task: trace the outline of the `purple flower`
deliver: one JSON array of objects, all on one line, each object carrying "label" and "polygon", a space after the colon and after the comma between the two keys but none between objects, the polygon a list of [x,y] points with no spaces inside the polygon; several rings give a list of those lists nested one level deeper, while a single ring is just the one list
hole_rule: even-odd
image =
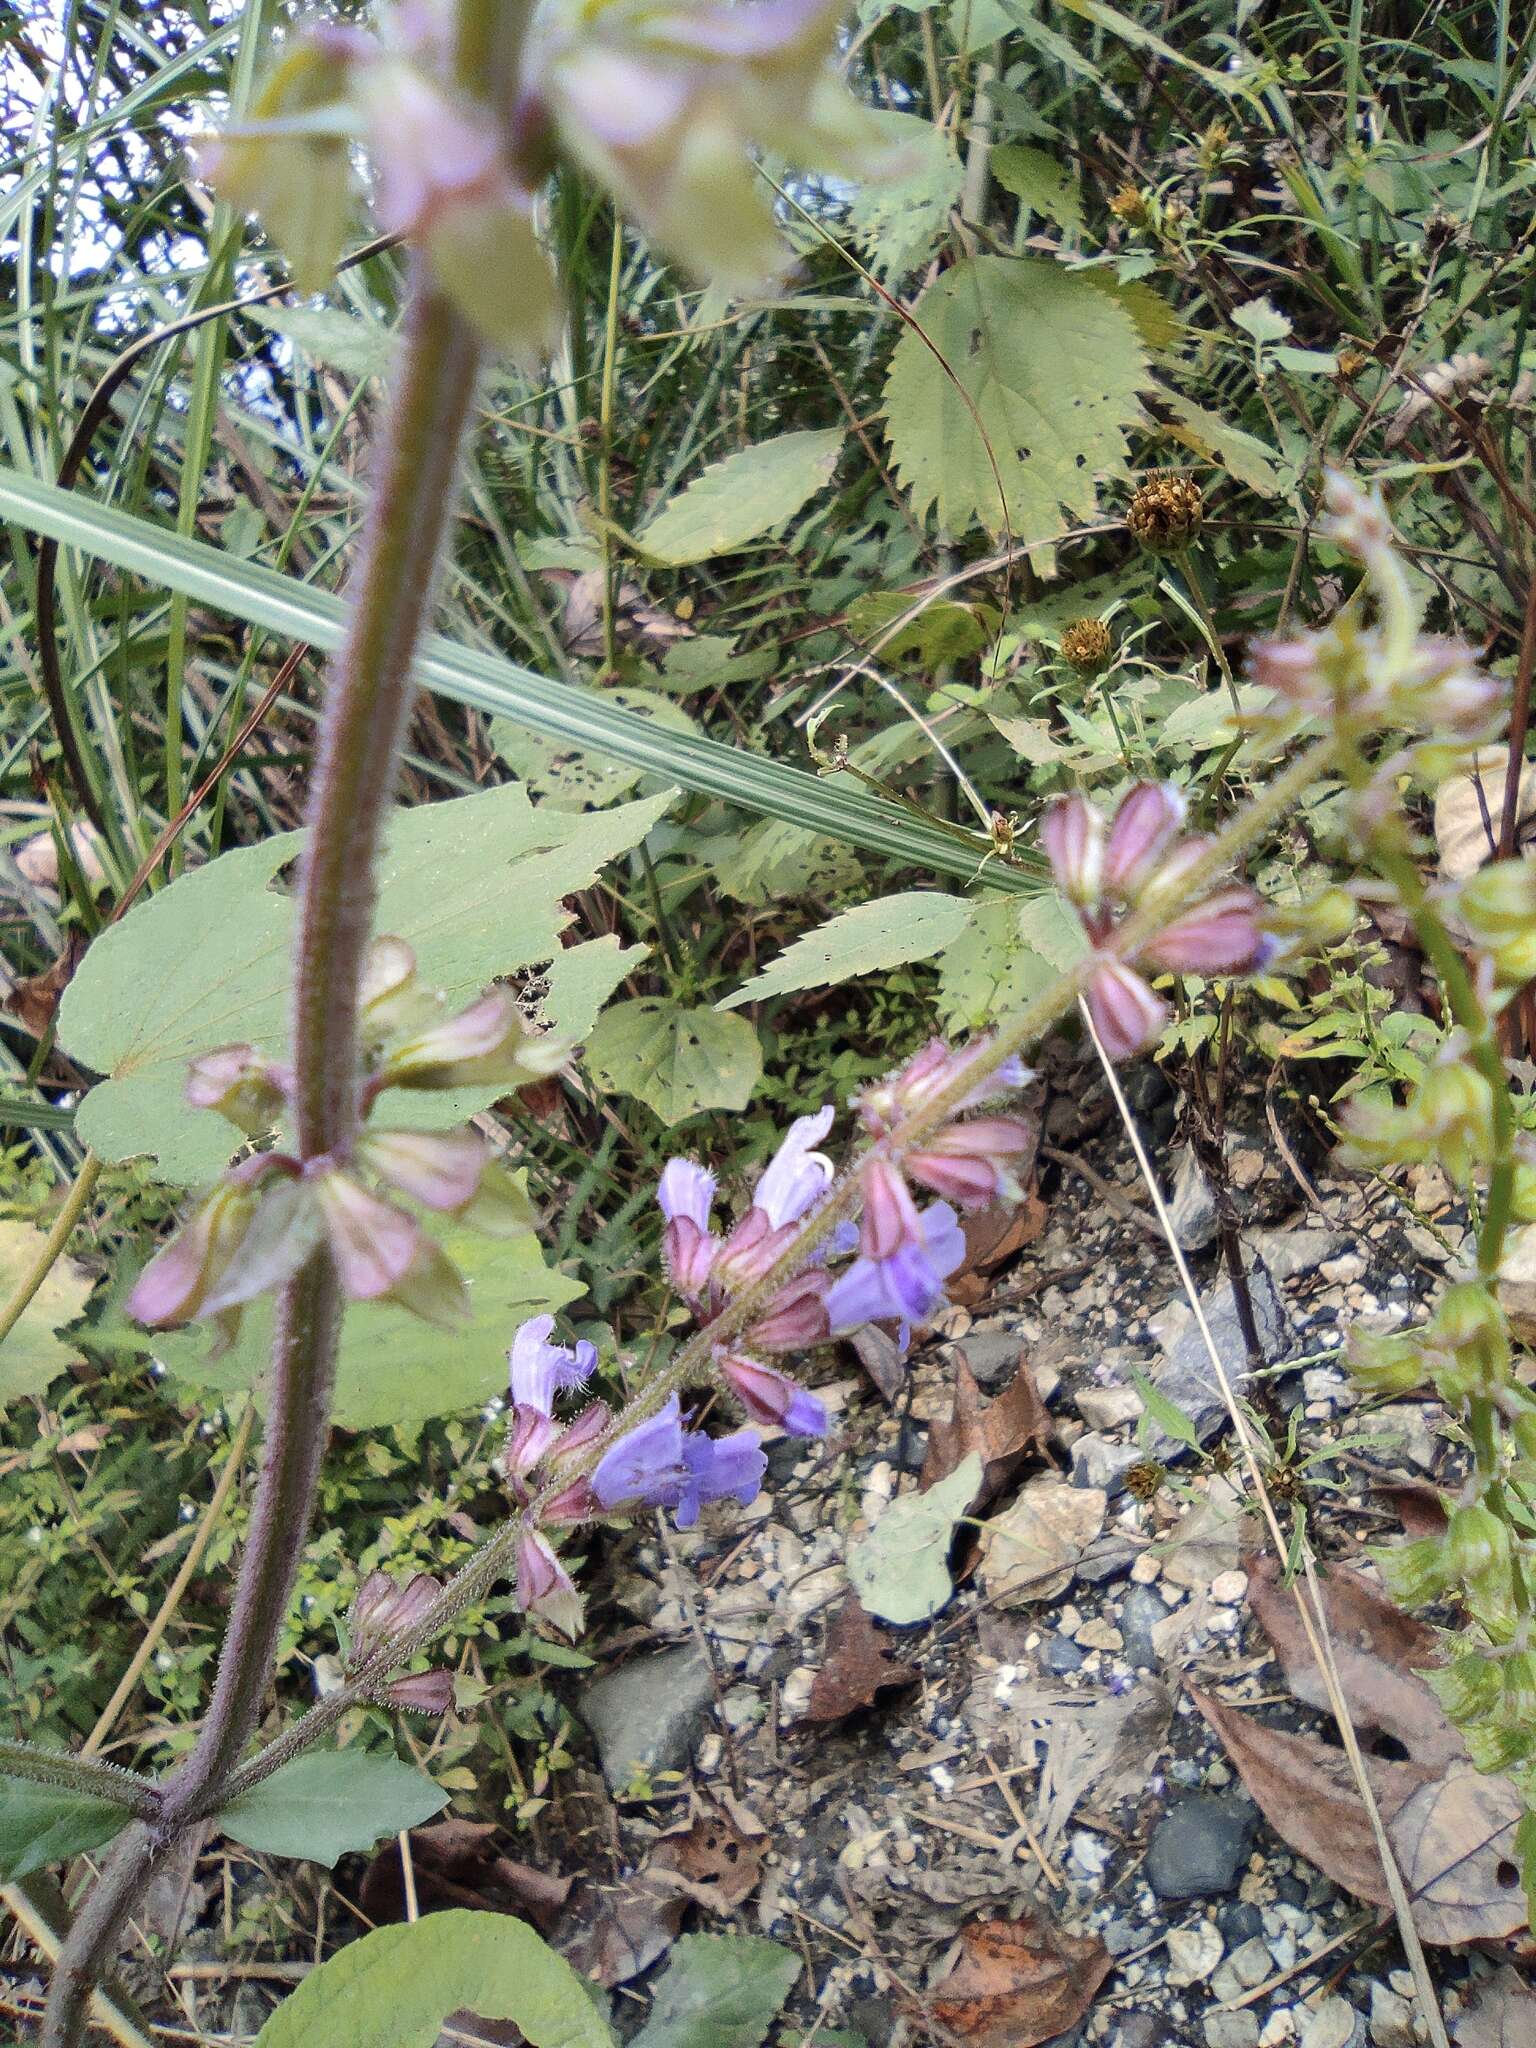
[{"label": "purple flower", "polygon": [[828,1425],[827,1410],[819,1399],[785,1375],[744,1354],[731,1354],[719,1360],[720,1372],[753,1422],[768,1427],[781,1427],[790,1436],[817,1436],[825,1433]]},{"label": "purple flower", "polygon": [[684,1434],[682,1446],[686,1469],[685,1483],[675,1506],[674,1521],[680,1529],[694,1527],[702,1505],[732,1496],[745,1508],[757,1497],[767,1465],[754,1429],[743,1429],[716,1440],[695,1431]]},{"label": "purple flower", "polygon": [[833,1333],[845,1333],[872,1321],[927,1322],[944,1298],[944,1282],[965,1257],[965,1240],[954,1209],[940,1201],[922,1212],[923,1245],[905,1244],[887,1259],[858,1258],[834,1283],[827,1297],[827,1310]]},{"label": "purple flower", "polygon": [[613,1509],[627,1503],[673,1506],[680,1500],[689,1476],[684,1457],[679,1397],[675,1392],[660,1410],[631,1429],[606,1452],[591,1475],[590,1482],[594,1496],[604,1508]]},{"label": "purple flower", "polygon": [[835,1113],[829,1104],[818,1112],[795,1120],[754,1189],[753,1206],[765,1214],[772,1230],[797,1221],[817,1202],[833,1178],[832,1162],[823,1154],[810,1149],[829,1132]]},{"label": "purple flower", "polygon": [[1134,902],[1181,831],[1187,812],[1186,800],[1173,784],[1144,781],[1135,784],[1118,805],[1103,855],[1101,884],[1107,893],[1123,901]]},{"label": "purple flower", "polygon": [[668,1161],[658,1183],[657,1200],[668,1223],[685,1218],[701,1232],[708,1232],[713,1200],[717,1184],[716,1176],[692,1161],[678,1157]]},{"label": "purple flower", "polygon": [[571,1348],[549,1343],[555,1317],[546,1314],[524,1321],[517,1331],[509,1354],[511,1398],[516,1406],[532,1408],[545,1417],[552,1415],[555,1395],[579,1390],[585,1386],[597,1362],[596,1345],[584,1339]]}]

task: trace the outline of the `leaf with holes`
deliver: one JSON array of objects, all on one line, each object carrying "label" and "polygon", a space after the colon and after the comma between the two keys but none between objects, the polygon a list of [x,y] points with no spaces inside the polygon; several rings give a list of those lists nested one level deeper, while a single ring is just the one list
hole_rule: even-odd
[{"label": "leaf with holes", "polygon": [[709,467],[658,511],[633,537],[636,550],[646,559],[669,566],[683,566],[733,551],[778,529],[831,480],[844,439],[842,429],[788,433],[735,452]]},{"label": "leaf with holes", "polygon": [[947,231],[950,213],[959,202],[965,170],[946,128],[917,115],[881,110],[872,116],[890,147],[901,152],[898,175],[871,179],[859,186],[848,203],[848,226],[869,267],[882,279],[899,278],[930,256],[940,237]]},{"label": "leaf with holes", "polygon": [[[187,1063],[198,1053],[232,1040],[251,1041],[278,1055],[285,1049],[295,905],[276,880],[299,854],[303,834],[289,833],[222,855],[141,904],[92,943],[58,1011],[60,1043],[84,1066],[108,1077],[89,1092],[76,1118],[79,1135],[109,1161],[146,1156],[157,1160],[160,1178],[186,1185],[212,1176],[230,1155],[230,1132],[219,1117],[190,1109],[182,1097]],[[562,899],[591,883],[602,865],[639,843],[668,806],[666,794],[592,815],[534,807],[522,789],[512,784],[480,795],[403,811],[392,822],[381,868],[377,930],[402,936],[416,949],[423,981],[467,1002],[496,975],[554,957],[571,914]],[[424,1099],[414,1113],[436,1125],[484,1106],[493,1091]]]},{"label": "leaf with holes", "polygon": [[[536,803],[564,810],[600,809],[610,805],[642,783],[655,787],[655,777],[645,770],[565,740],[550,737],[513,720],[496,719],[488,726],[490,743]],[[692,734],[698,730],[689,715],[669,699],[648,689],[615,688],[605,693],[609,703],[665,731]]]},{"label": "leaf with holes", "polygon": [[648,997],[611,1006],[600,1018],[587,1048],[587,1066],[607,1088],[642,1099],[669,1126],[708,1108],[739,1110],[745,1108],[762,1073],[762,1052],[757,1032],[745,1018],[722,1015],[712,1008],[689,1009],[662,998]]},{"label": "leaf with holes", "polygon": [[1067,231],[1075,233],[1082,225],[1082,199],[1073,170],[1045,151],[1018,144],[1000,144],[993,149],[988,163],[996,181],[1021,201],[1025,212],[1048,218]]},{"label": "leaf with holes", "polygon": [[950,268],[923,294],[913,313],[918,329],[905,330],[893,353],[885,394],[887,430],[894,463],[919,515],[934,509],[941,531],[957,537],[978,523],[1028,542],[1048,539],[1096,511],[1096,483],[1126,475],[1126,429],[1141,419],[1139,393],[1149,380],[1144,340],[1134,314],[1115,292],[1050,262],[981,255]]},{"label": "leaf with holes", "polygon": [[960,899],[931,892],[905,892],[866,903],[843,913],[790,947],[762,973],[717,1005],[722,1011],[796,990],[843,982],[875,971],[924,959],[953,943],[965,929],[971,914],[970,906]]}]

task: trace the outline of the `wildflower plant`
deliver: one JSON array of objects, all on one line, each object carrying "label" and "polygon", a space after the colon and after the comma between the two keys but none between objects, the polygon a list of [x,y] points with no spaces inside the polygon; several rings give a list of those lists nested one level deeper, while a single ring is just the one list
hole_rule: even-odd
[{"label": "wildflower plant", "polygon": [[[717,1501],[751,1502],[765,1480],[764,1427],[813,1439],[830,1420],[796,1363],[834,1337],[876,1322],[902,1347],[939,1313],[964,1251],[963,1213],[1018,1196],[1015,1169],[1035,1138],[1017,1103],[1027,1049],[1083,999],[1111,1058],[1153,1046],[1170,1014],[1155,977],[1241,975],[1269,962],[1277,944],[1239,865],[1322,773],[1342,774],[1364,846],[1420,930],[1456,1017],[1442,1082],[1356,1134],[1380,1158],[1433,1142],[1482,1200],[1477,1267],[1420,1334],[1360,1361],[1363,1373],[1433,1382],[1465,1419],[1474,1471],[1446,1534],[1389,1565],[1405,1598],[1462,1592],[1477,1634],[1440,1683],[1487,1758],[1536,1767],[1529,1613],[1536,1400],[1517,1384],[1495,1285],[1513,1227],[1536,1221],[1536,1174],[1521,1157],[1495,1024],[1530,947],[1529,874],[1466,885],[1464,916],[1487,950],[1469,971],[1417,872],[1396,797],[1399,776],[1442,768],[1495,724],[1500,694],[1461,649],[1425,638],[1379,503],[1331,485],[1331,537],[1362,565],[1363,589],[1326,632],[1257,651],[1254,674],[1275,692],[1275,738],[1304,745],[1217,837],[1190,836],[1176,791],[1142,782],[1107,817],[1081,795],[1054,803],[1040,826],[1046,854],[1089,939],[1086,957],[1023,1010],[963,1047],[933,1040],[852,1101],[853,1146],[834,1138],[837,1104],[794,1121],[736,1217],[721,1214],[726,1160],[671,1159],[657,1183],[668,1284],[693,1327],[663,1364],[637,1363],[622,1407],[592,1393],[598,1345],[566,1341],[547,1315],[510,1330],[504,1521],[451,1577],[366,1578],[352,1610],[342,1682],[251,1753],[317,1492],[340,1328],[349,1303],[386,1297],[433,1323],[463,1321],[473,1306],[429,1222],[446,1215],[507,1235],[536,1221],[473,1132],[392,1123],[391,1101],[481,1081],[511,1092],[558,1072],[572,1048],[531,1031],[504,989],[454,1011],[419,983],[408,946],[372,929],[377,860],[403,746],[415,650],[429,620],[466,424],[486,343],[534,356],[558,326],[559,284],[538,237],[539,195],[554,166],[574,162],[687,268],[738,288],[770,282],[782,254],[748,159],[757,148],[844,171],[874,158],[867,121],[829,69],[835,17],[822,0],[685,5],[591,0],[532,19],[501,0],[402,0],[379,39],[336,25],[300,32],[246,120],[205,151],[203,167],[228,198],[263,212],[308,281],[323,281],[336,252],[356,143],[366,145],[380,222],[412,249],[404,336],[345,643],[329,686],[303,860],[289,1051],[226,1044],[193,1063],[187,1094],[251,1143],[140,1278],[130,1307],[150,1327],[201,1320],[224,1342],[249,1302],[272,1293],[276,1315],[260,1478],[216,1679],[195,1747],[162,1782],[7,1743],[0,1771],[110,1807],[122,1825],[60,1951],[41,2038],[47,2048],[78,2048],[91,1998],[142,1895],[175,1850],[363,1707],[445,1712],[452,1674],[407,1668],[470,1608],[507,1580],[533,1623],[574,1635],[582,1624],[573,1532],[659,1508],[687,1528]],[[1172,485],[1148,544],[1186,545],[1200,509]],[[705,1423],[712,1394],[729,1426]]]}]

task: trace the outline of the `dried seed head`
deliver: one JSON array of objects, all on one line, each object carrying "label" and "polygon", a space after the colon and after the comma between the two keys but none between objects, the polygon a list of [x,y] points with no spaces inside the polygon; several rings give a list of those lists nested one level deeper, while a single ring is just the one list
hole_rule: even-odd
[{"label": "dried seed head", "polygon": [[1108,626],[1098,618],[1081,617],[1068,624],[1061,636],[1061,653],[1066,662],[1077,672],[1086,676],[1096,675],[1108,665],[1113,649],[1112,639]]},{"label": "dried seed head", "polygon": [[1372,359],[1368,352],[1360,348],[1350,347],[1340,351],[1337,358],[1337,373],[1341,378],[1350,379],[1356,377],[1367,368]]},{"label": "dried seed head", "polygon": [[1128,226],[1135,228],[1147,226],[1151,216],[1151,210],[1146,194],[1134,186],[1127,184],[1119,189],[1109,201],[1109,209],[1114,216]]},{"label": "dried seed head", "polygon": [[1193,478],[1177,472],[1159,472],[1147,478],[1132,495],[1126,521],[1135,540],[1153,554],[1177,553],[1188,545],[1199,533],[1203,518],[1203,493]]},{"label": "dried seed head", "polygon": [[1166,1468],[1156,1460],[1148,1458],[1140,1461],[1129,1468],[1124,1475],[1125,1488],[1132,1498],[1144,1504],[1150,1502],[1161,1490],[1167,1478]]}]

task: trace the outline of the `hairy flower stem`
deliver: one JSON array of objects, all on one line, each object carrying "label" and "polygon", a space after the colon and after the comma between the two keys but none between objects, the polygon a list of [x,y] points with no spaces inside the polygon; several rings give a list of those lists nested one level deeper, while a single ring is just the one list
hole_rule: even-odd
[{"label": "hairy flower stem", "polygon": [[[295,1134],[302,1157],[347,1156],[358,1130],[357,992],[376,899],[375,864],[389,813],[412,696],[414,652],[430,617],[438,563],[452,510],[459,448],[471,403],[480,347],[465,322],[417,265],[412,284],[401,365],[344,645],[327,705],[302,873],[293,1029]],[[89,1999],[143,1883],[180,1829],[226,1802],[228,1779],[258,1722],[304,1545],[324,1448],[343,1302],[329,1254],[322,1250],[287,1285],[279,1300],[261,1473],[214,1690],[197,1745],[166,1788],[154,1836],[132,1828],[120,1840],[63,1949],[43,2025],[42,2048],[77,2048]]]},{"label": "hairy flower stem", "polygon": [[[670,1366],[649,1381],[582,1456],[563,1462],[558,1478],[522,1512],[507,1522],[468,1559],[417,1623],[381,1641],[355,1677],[316,1705],[234,1776],[224,1790],[227,1798],[246,1791],[311,1746],[350,1709],[374,1696],[382,1680],[449,1627],[466,1609],[487,1594],[511,1565],[524,1529],[538,1527],[544,1505],[597,1463],[607,1446],[663,1407],[675,1391],[713,1378],[713,1352],[748,1330],[838,1223],[856,1213],[862,1200],[861,1174],[871,1157],[913,1146],[954,1118],[979,1084],[1012,1057],[1027,1050],[1076,1005],[1093,965],[1087,960],[1069,971],[990,1037],[985,1050],[893,1134],[867,1147],[801,1226],[796,1239],[773,1265],[682,1346]],[[1281,771],[1230,823],[1180,879],[1179,891],[1132,913],[1116,931],[1115,948],[1129,958],[1186,904],[1197,898],[1275,825],[1337,761],[1338,743],[1331,737],[1316,742]]]},{"label": "hairy flower stem", "polygon": [[0,1771],[6,1776],[67,1789],[120,1806],[142,1819],[157,1816],[161,1804],[158,1790],[150,1781],[119,1767],[101,1761],[39,1748],[21,1741],[0,1741]]}]

